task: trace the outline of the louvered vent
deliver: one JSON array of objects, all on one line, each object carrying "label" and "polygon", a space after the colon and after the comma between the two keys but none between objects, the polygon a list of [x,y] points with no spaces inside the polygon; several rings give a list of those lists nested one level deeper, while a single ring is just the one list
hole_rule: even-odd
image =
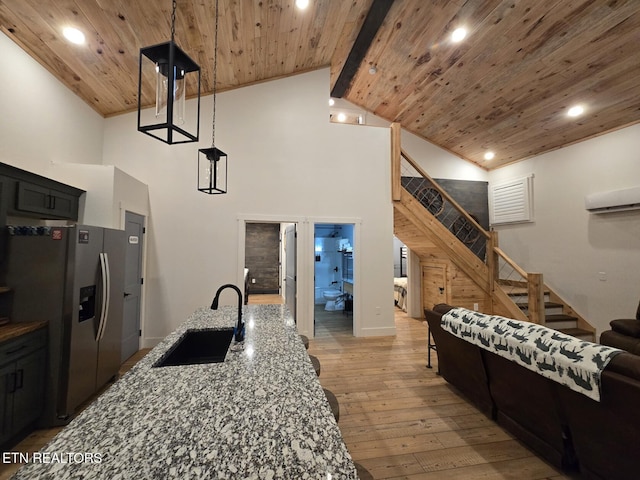
[{"label": "louvered vent", "polygon": [[490,221],[492,225],[510,223],[529,222],[533,221],[533,210],[532,187],[533,175],[493,185],[490,188],[489,202],[490,210]]}]

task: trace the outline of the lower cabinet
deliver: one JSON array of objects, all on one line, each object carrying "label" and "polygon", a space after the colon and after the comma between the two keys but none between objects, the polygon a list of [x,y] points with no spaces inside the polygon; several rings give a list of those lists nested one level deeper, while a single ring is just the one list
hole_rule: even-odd
[{"label": "lower cabinet", "polygon": [[42,329],[0,344],[0,444],[3,444],[35,422],[42,412],[45,380],[46,356],[46,330]]}]

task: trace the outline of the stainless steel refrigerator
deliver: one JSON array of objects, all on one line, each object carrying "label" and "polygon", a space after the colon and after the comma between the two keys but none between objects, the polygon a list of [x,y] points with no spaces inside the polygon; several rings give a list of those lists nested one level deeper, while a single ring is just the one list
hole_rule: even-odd
[{"label": "stainless steel refrigerator", "polygon": [[43,427],[66,424],[72,417],[77,407],[115,376],[119,369],[123,309],[125,252],[126,242],[124,231],[91,226],[77,226],[69,227],[8,227],[5,284],[13,290],[11,322],[48,321],[49,348],[45,406],[39,425]]}]

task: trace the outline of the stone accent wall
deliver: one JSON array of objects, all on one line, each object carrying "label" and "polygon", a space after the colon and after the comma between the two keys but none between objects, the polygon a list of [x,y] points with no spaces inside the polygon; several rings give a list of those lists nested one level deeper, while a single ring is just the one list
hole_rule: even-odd
[{"label": "stone accent wall", "polygon": [[245,267],[249,269],[250,273],[250,279],[249,292],[252,294],[269,293],[279,293],[280,282],[279,275],[280,237],[280,224],[276,223],[246,223],[246,229],[245,252]]}]

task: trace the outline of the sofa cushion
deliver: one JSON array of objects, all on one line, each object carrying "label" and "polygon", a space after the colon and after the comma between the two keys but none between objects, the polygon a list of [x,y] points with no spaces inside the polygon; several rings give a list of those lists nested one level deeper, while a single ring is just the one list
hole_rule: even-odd
[{"label": "sofa cushion", "polygon": [[636,338],[640,338],[640,320],[634,319],[617,319],[611,321],[610,325],[613,331]]}]

